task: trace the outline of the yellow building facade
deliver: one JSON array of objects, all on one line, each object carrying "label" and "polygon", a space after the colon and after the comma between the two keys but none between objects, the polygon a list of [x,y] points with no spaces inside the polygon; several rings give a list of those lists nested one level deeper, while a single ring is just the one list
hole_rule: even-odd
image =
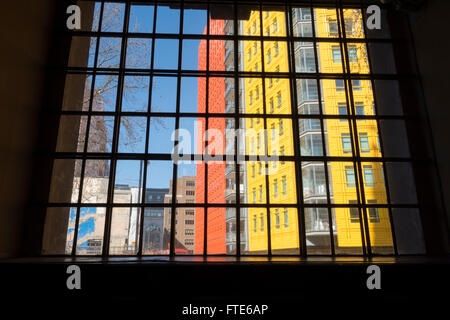
[{"label": "yellow building facade", "polygon": [[[255,118],[245,118],[247,154],[255,156],[272,155],[294,155],[292,120],[285,118],[266,118],[266,132],[264,119],[256,118],[258,114],[292,114],[289,79],[277,78],[266,78],[265,89],[260,78],[245,78],[245,114],[255,114]],[[269,189],[269,203],[293,204],[297,202],[294,162],[274,162],[252,161],[247,164],[246,188],[248,203],[257,204],[266,204],[266,193]],[[265,41],[261,49],[261,41],[244,41],[241,45],[243,53],[243,71],[256,72],[289,72],[287,43],[283,41]],[[273,253],[297,253],[299,246],[297,208],[270,208],[271,230],[271,245]],[[361,175],[352,162],[329,162],[330,198],[334,204],[351,204],[357,202],[357,178]],[[343,157],[356,154],[352,147],[358,141],[350,141],[355,134],[353,125],[342,119],[326,119],[324,126],[327,155]],[[362,246],[361,233],[358,209],[334,208],[334,215],[336,247],[349,248]],[[262,28],[263,35],[273,37],[286,35],[284,11],[262,12],[254,11],[242,26],[245,35],[259,36]],[[363,162],[360,164],[364,187],[365,200],[367,204],[386,204],[387,201],[382,164],[378,163]],[[321,80],[322,104],[323,115],[341,115],[348,114],[346,88],[344,80]],[[268,233],[267,212],[265,208],[248,208],[248,252],[253,253],[266,251]],[[367,212],[371,246],[392,247],[391,229],[387,209],[371,208]],[[360,157],[381,157],[376,120],[364,120],[356,120]],[[342,73],[344,66],[340,43],[336,42],[319,42],[317,46],[319,71],[323,73]],[[352,81],[353,104],[357,115],[374,115],[374,101],[371,82],[367,80]],[[317,37],[333,37],[338,35],[335,10],[315,9],[315,28]],[[348,43],[348,51],[350,72],[365,74],[370,72],[364,43]],[[344,14],[348,38],[363,38],[360,13],[354,10],[346,10]],[[261,15],[263,20],[261,29],[260,22]]]},{"label": "yellow building facade", "polygon": [[[247,118],[245,122],[247,154],[254,156],[294,155],[292,129],[292,120],[284,118],[267,118],[265,131],[265,119],[257,118],[257,114],[291,114],[289,80],[280,78],[266,78],[264,91],[261,78],[245,78],[245,113],[250,114],[255,114],[255,118]],[[264,161],[252,161],[247,164],[247,195],[248,203],[257,204],[267,204],[266,194],[269,189],[269,203],[283,203],[295,204],[297,200],[295,180],[295,166],[293,162]],[[265,41],[262,49],[260,41],[243,41],[243,70],[253,72],[288,72],[287,42],[271,41]],[[272,251],[281,250],[289,250],[298,251],[299,246],[298,231],[298,217],[296,208],[270,208],[271,240]],[[249,253],[263,253],[267,251],[268,225],[266,208],[248,208]],[[263,35],[272,36],[282,36],[286,35],[284,12],[262,12],[262,29]],[[251,15],[249,20],[243,23],[244,35],[261,35],[260,13],[255,11]]]}]

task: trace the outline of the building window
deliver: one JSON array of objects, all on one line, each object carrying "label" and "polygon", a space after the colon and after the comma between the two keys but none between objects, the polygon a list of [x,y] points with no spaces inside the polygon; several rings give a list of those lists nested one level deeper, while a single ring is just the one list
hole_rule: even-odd
[{"label": "building window", "polygon": [[358,60],[357,53],[357,49],[356,45],[348,45],[348,49],[349,61],[352,62],[357,62]]},{"label": "building window", "polygon": [[341,63],[342,61],[341,56],[341,52],[340,47],[336,46],[333,46],[332,49],[332,59],[333,63]]},{"label": "building window", "polygon": [[278,198],[278,179],[274,179],[273,185],[274,189],[274,198]]},{"label": "building window", "polygon": [[275,57],[278,57],[279,51],[278,41],[277,43],[276,41],[274,45]]},{"label": "building window", "polygon": [[195,191],[193,190],[186,190],[186,195],[189,196],[194,196],[195,195]]},{"label": "building window", "polygon": [[255,178],[255,165],[252,165],[252,178]]},{"label": "building window", "polygon": [[335,80],[335,83],[336,91],[341,92],[339,91],[344,91],[345,89],[345,87],[344,80]]},{"label": "building window", "polygon": [[[380,223],[380,219],[379,215],[378,208],[370,207],[368,208],[369,220],[372,223]],[[367,200],[367,203],[370,204],[376,204],[377,202],[377,200]]]},{"label": "building window", "polygon": [[328,23],[329,33],[330,37],[337,37],[339,33],[338,30],[338,24],[336,20],[330,20]]},{"label": "building window", "polygon": [[275,209],[275,228],[278,229],[280,228],[280,216],[279,209]]},{"label": "building window", "polygon": [[362,87],[361,80],[357,79],[358,80],[352,80],[352,88],[354,91],[358,91],[362,90]]},{"label": "building window", "polygon": [[253,227],[254,225],[253,232],[256,233],[257,231],[257,215],[253,215]]},{"label": "building window", "polygon": [[274,141],[275,139],[275,124],[271,124],[271,140]]},{"label": "building window", "polygon": [[364,165],[363,168],[365,184],[366,187],[374,187],[374,179],[372,167],[371,165]]},{"label": "building window", "polygon": [[257,202],[256,197],[256,188],[253,188],[252,192],[253,198],[253,203],[256,203]]},{"label": "building window", "polygon": [[259,195],[260,203],[263,203],[264,199],[263,198],[263,187],[261,184],[259,187]]},{"label": "building window", "polygon": [[370,153],[370,148],[368,134],[366,133],[359,133],[360,145],[360,151],[363,153]]},{"label": "building window", "polygon": [[185,221],[185,225],[194,225],[195,224],[194,220],[188,219],[186,220]]},{"label": "building window", "polygon": [[356,186],[355,181],[355,175],[354,171],[353,166],[345,166],[345,174],[347,187],[354,187]]},{"label": "building window", "polygon": [[283,189],[282,188],[283,195],[287,195],[287,181],[286,176],[283,176],[282,179],[282,187]]},{"label": "building window", "polygon": [[284,133],[284,131],[283,120],[279,120],[279,134],[281,137]]},{"label": "building window", "polygon": [[273,98],[270,98],[270,113],[273,113],[274,111],[274,103]]},{"label": "building window", "polygon": [[278,108],[281,108],[282,104],[282,97],[281,92],[278,92],[277,94]]},{"label": "building window", "polygon": [[284,209],[284,227],[287,227],[285,228],[289,227],[289,214],[288,209]]},{"label": "building window", "polygon": [[342,144],[343,153],[350,153],[352,152],[352,148],[350,134],[344,133],[345,134],[341,134],[341,138]]},{"label": "building window", "polygon": [[260,230],[263,231],[264,231],[264,213],[260,213],[260,227],[261,225]]},{"label": "building window", "polygon": [[272,63],[271,62],[271,50],[269,49],[267,53],[268,60],[268,64]]},{"label": "building window", "polygon": [[[350,222],[353,223],[359,223],[359,209],[356,207],[352,207],[349,209],[350,213]],[[357,204],[357,201],[355,200],[349,200],[349,204]]]},{"label": "building window", "polygon": [[[362,102],[357,102],[355,103],[356,115],[360,116],[364,116],[365,115],[364,108],[364,103]],[[363,119],[359,119],[360,122]]]},{"label": "building window", "polygon": [[[338,112],[340,116],[346,116],[348,114],[347,111],[347,104],[345,103],[338,103]],[[347,121],[347,119],[340,119],[341,122],[343,122]]]}]

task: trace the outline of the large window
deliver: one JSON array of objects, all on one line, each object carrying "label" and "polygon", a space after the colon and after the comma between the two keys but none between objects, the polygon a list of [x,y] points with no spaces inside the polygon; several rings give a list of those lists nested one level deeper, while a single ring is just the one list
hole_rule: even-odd
[{"label": "large window", "polygon": [[[375,68],[377,37],[364,29],[362,8],[316,8],[308,6],[283,5],[266,7],[263,3],[173,1],[141,4],[128,1],[82,1],[83,29],[73,31],[62,104],[43,242],[43,255],[238,255],[365,255],[406,253],[395,233],[409,223],[417,226],[414,240],[422,237],[407,142],[400,136],[383,134],[389,120],[404,125],[401,101],[395,88],[400,78],[395,72],[381,72]],[[407,253],[422,253],[421,243],[408,248]],[[397,102],[399,112],[382,104]],[[383,37],[383,43],[390,43],[389,37]],[[403,148],[384,148],[398,144]]]}]

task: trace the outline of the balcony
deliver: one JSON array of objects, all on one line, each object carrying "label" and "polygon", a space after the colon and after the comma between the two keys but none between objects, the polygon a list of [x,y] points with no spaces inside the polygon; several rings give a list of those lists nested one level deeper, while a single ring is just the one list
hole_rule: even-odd
[{"label": "balcony", "polygon": [[303,192],[305,200],[309,198],[316,197],[326,197],[326,186],[325,184],[321,184],[311,188],[306,186],[303,188]]}]

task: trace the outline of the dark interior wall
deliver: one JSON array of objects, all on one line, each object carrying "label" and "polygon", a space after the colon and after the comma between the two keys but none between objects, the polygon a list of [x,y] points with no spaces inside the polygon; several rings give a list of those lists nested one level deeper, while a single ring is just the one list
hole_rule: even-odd
[{"label": "dark interior wall", "polygon": [[450,150],[449,146],[450,128],[449,124],[450,118],[450,101],[449,97],[450,81],[450,62],[449,57],[450,47],[450,43],[448,15],[450,11],[450,1],[436,0],[428,0],[427,4],[419,11],[411,14],[411,27],[416,49],[418,67],[421,77],[425,99],[426,108],[428,113],[436,155],[436,159],[439,172],[446,211],[446,215],[448,226],[450,226]]},{"label": "dark interior wall", "polygon": [[0,75],[1,114],[0,119],[0,228],[0,258],[18,255],[20,242],[22,223],[25,208],[27,193],[32,172],[33,152],[36,146],[38,112],[41,106],[45,74],[45,68],[56,5],[57,0],[44,0],[36,1],[29,0],[25,1],[10,1],[3,3],[0,12],[0,19],[3,25],[0,29],[1,41],[0,59],[2,63],[2,69]]},{"label": "dark interior wall", "polygon": [[[0,74],[1,115],[0,124],[0,258],[19,255],[21,239],[24,235],[22,231],[23,217],[27,215],[34,216],[25,206],[28,197],[30,181],[36,168],[33,153],[37,148],[39,110],[43,106],[46,71],[51,43],[57,0],[43,0],[37,1],[27,0],[18,2],[9,1],[3,5],[0,15],[3,27],[0,29],[2,70]],[[426,104],[430,121],[447,212],[447,220],[450,227],[450,216],[448,212],[450,205],[450,151],[447,146],[450,129],[448,122],[450,118],[449,101],[447,92],[449,87],[450,63],[448,56],[449,38],[446,34],[448,30],[447,15],[450,9],[450,1],[436,0],[428,0],[428,4],[419,12],[412,14],[411,23],[417,54],[418,65],[422,78]]]}]

